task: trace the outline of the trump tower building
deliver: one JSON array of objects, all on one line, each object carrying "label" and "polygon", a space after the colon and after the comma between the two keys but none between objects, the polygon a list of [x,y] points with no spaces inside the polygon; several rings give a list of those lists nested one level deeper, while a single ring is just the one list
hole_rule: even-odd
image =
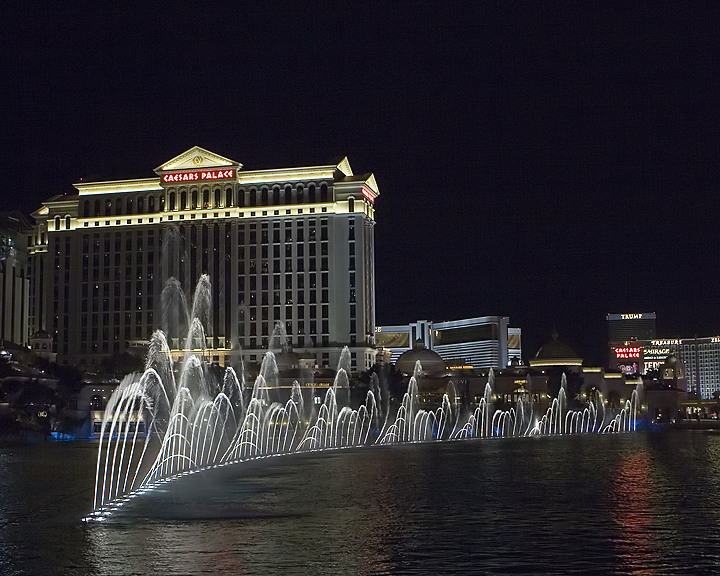
[{"label": "trump tower building", "polygon": [[335,367],[344,346],[350,347],[353,371],[363,370],[374,362],[375,293],[374,280],[374,202],[379,193],[373,174],[354,175],[346,158],[336,164],[295,168],[244,171],[239,163],[196,146],[156,168],[153,178],[76,183],[77,194],[52,196],[33,214],[36,224],[29,238],[31,326],[49,332],[60,361],[92,367],[104,357],[145,346],[154,330],[162,327],[172,350],[182,351],[191,320],[184,310],[197,292],[206,303],[201,320],[205,328],[208,360],[226,364],[241,351],[245,361],[259,362],[278,327],[287,335],[287,344],[316,367]]}]

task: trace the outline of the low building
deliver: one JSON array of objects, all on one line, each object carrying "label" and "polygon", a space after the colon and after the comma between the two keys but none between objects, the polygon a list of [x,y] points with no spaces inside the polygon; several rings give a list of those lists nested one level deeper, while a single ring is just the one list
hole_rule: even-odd
[{"label": "low building", "polygon": [[[422,339],[416,340],[412,349],[401,354],[395,363],[396,369],[402,373],[406,382],[416,374],[420,406],[429,409],[434,409],[441,405],[444,394],[448,394],[451,403],[467,407],[478,406],[487,392],[487,385],[491,384],[490,390],[496,407],[514,408],[520,400],[531,402],[536,416],[544,414],[552,400],[558,394],[564,373],[569,402],[583,404],[588,398],[601,394],[609,411],[616,412],[626,404],[642,380],[630,378],[619,372],[609,371],[602,367],[584,366],[583,359],[572,346],[559,340],[558,335],[554,334],[552,339],[541,347],[527,366],[518,357],[512,360],[509,366],[502,369],[492,368],[475,369],[471,366],[459,366],[445,360],[436,352],[427,348]],[[421,370],[415,367],[419,361]]]},{"label": "low building", "polygon": [[674,354],[670,354],[666,359],[656,378],[645,380],[645,400],[648,416],[651,422],[664,423],[673,423],[685,417],[685,404],[687,400],[687,382],[684,364],[680,358]]},{"label": "low building", "polygon": [[400,355],[412,349],[419,339],[427,349],[435,352],[447,362],[471,367],[475,369],[490,368],[501,369],[509,366],[512,358],[522,358],[521,329],[509,327],[509,318],[504,316],[485,316],[452,321],[438,322],[423,320],[404,325],[377,326],[376,331],[376,347],[390,351],[392,361],[396,362]]}]

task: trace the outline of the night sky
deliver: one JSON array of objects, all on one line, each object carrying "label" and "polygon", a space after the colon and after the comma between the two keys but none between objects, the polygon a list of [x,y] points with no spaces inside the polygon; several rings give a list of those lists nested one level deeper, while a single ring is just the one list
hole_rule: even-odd
[{"label": "night sky", "polygon": [[376,204],[377,324],[504,314],[523,330],[525,356],[529,358],[555,329],[590,362],[602,362],[606,347],[605,315],[610,312],[657,312],[659,336],[720,335],[718,237],[720,157],[720,4],[684,2],[476,2],[354,2],[343,8],[334,2],[273,4],[227,3],[215,7],[203,2],[156,10],[103,9],[102,4],[54,3],[46,8],[6,4],[2,20],[2,160],[4,208],[30,212],[55,193],[72,193],[75,181],[152,177],[152,169],[196,144],[255,169],[326,164],[348,156],[355,173],[374,172],[381,194]]}]

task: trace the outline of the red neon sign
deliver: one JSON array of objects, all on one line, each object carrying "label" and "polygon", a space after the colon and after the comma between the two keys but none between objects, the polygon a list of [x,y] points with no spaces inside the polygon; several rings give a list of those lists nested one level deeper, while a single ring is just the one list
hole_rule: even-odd
[{"label": "red neon sign", "polygon": [[229,179],[234,178],[235,173],[234,169],[227,169],[225,170],[208,170],[184,172],[168,174],[166,174],[161,178],[165,182],[175,182],[196,181],[205,180],[203,181]]},{"label": "red neon sign", "polygon": [[374,203],[375,198],[374,197],[366,188],[363,188],[362,191],[363,195],[372,203]]},{"label": "red neon sign", "polygon": [[640,347],[626,347],[624,348],[615,348],[616,359],[631,359],[640,357]]}]

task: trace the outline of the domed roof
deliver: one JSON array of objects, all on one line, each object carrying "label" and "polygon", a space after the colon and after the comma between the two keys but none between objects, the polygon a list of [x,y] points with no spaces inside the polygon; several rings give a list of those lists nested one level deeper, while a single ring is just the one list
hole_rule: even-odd
[{"label": "domed roof", "polygon": [[542,346],[537,352],[535,356],[536,359],[554,359],[579,358],[579,356],[575,350],[569,344],[559,341],[559,336],[557,332],[552,333],[552,339]]},{"label": "domed roof", "polygon": [[445,362],[441,356],[435,352],[426,348],[423,341],[419,339],[415,343],[412,350],[409,350],[400,355],[395,364],[396,369],[401,372],[411,376],[414,372],[416,364],[419,360],[423,373],[427,375],[439,375],[444,373],[446,369]]},{"label": "domed roof", "polygon": [[41,328],[41,329],[33,333],[30,337],[32,339],[49,339],[51,338],[48,332]]},{"label": "domed roof", "polygon": [[566,343],[559,341],[557,332],[554,332],[551,340],[542,346],[537,352],[533,361],[531,361],[531,365],[535,366],[547,363],[558,365],[563,364],[567,365],[574,364],[582,364],[582,359],[574,349],[573,347]]}]

